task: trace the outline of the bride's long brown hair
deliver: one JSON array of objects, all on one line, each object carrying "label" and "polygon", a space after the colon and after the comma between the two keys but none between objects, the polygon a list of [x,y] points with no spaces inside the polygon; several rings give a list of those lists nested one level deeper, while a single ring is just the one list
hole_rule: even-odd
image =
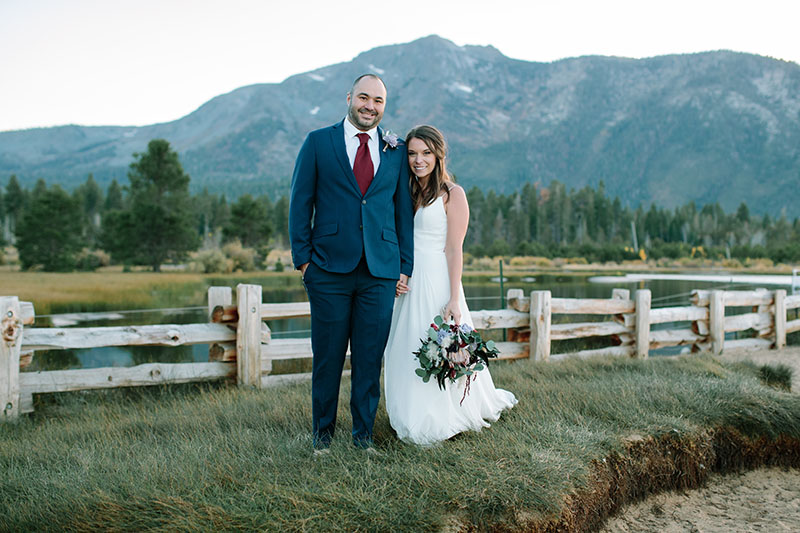
[{"label": "bride's long brown hair", "polygon": [[438,196],[444,193],[448,195],[447,200],[449,200],[449,189],[448,184],[454,181],[452,177],[446,170],[446,158],[447,146],[443,135],[435,126],[421,125],[415,127],[409,131],[406,137],[406,146],[414,137],[424,142],[434,155],[436,159],[436,164],[428,180],[427,187],[423,190],[413,171],[410,167],[410,188],[415,211],[434,202]]}]

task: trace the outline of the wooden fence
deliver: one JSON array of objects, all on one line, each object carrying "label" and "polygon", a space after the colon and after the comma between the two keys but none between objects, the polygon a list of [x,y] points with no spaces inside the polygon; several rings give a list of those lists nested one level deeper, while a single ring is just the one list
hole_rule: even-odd
[{"label": "wooden fence", "polygon": [[[264,304],[260,285],[238,285],[235,305],[230,287],[211,287],[208,292],[209,323],[181,325],[154,325],[107,327],[32,328],[35,318],[33,305],[13,297],[0,297],[3,336],[0,346],[0,404],[3,408],[1,422],[33,410],[33,394],[81,390],[232,379],[242,386],[265,387],[271,384],[307,378],[308,374],[272,375],[273,361],[311,358],[311,339],[273,339],[265,321],[310,316],[309,303]],[[718,354],[724,349],[784,347],[788,333],[800,330],[800,319],[787,320],[787,311],[800,308],[800,295],[787,296],[786,290],[722,291],[693,291],[691,306],[652,309],[650,290],[637,290],[632,300],[628,290],[614,289],[611,299],[580,299],[552,298],[550,291],[535,291],[526,297],[521,289],[509,289],[506,309],[472,311],[475,328],[484,330],[509,329],[509,341],[497,343],[503,359],[528,358],[545,361],[571,356],[615,355],[646,358],[650,350],[670,346],[685,346]],[[101,368],[53,371],[19,372],[30,363],[35,351],[120,346],[174,346],[209,344],[209,363],[150,363],[127,368]],[[551,341],[603,336],[611,346],[568,354],[551,354]],[[726,340],[724,334],[753,329],[753,338]],[[571,315],[580,319],[603,317],[600,321],[561,321]]]}]

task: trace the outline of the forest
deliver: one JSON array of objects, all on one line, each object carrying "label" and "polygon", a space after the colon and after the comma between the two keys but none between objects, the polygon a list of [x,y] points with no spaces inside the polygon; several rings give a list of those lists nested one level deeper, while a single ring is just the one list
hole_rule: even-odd
[{"label": "forest", "polygon": [[[190,194],[190,178],[166,140],[151,140],[147,152],[134,154],[126,185],[115,180],[103,191],[90,173],[85,182],[70,192],[39,179],[31,189],[22,186],[16,175],[11,175],[0,193],[0,218],[3,222],[2,243],[7,246],[1,260],[6,263],[19,262],[21,268],[52,271],[91,270],[111,264],[144,265],[159,271],[160,265],[191,260],[206,272],[272,268],[282,269],[285,265],[265,262],[270,251],[288,249],[288,197],[279,197],[210,193],[206,190]],[[752,259],[766,259],[774,263],[800,263],[800,220],[788,220],[784,213],[753,215],[744,200],[735,212],[727,213],[717,203],[697,206],[693,202],[671,209],[655,205],[630,207],[607,194],[603,183],[574,190],[555,180],[546,185],[528,182],[514,193],[502,194],[473,187],[467,191],[470,209],[470,225],[464,246],[470,257],[526,256],[579,259],[588,262],[618,262],[626,260],[700,258],[728,261],[732,267]]]}]

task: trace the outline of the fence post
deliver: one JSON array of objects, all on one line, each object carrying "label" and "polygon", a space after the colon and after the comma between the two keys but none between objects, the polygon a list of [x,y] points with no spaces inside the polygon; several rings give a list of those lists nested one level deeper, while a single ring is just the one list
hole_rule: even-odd
[{"label": "fence post", "polygon": [[614,288],[612,291],[612,299],[626,300],[630,300],[630,291],[627,289],[618,288]]},{"label": "fence post", "polygon": [[506,303],[506,308],[521,311],[524,309],[524,293],[523,289],[512,289],[507,290]]},{"label": "fence post", "polygon": [[20,305],[17,296],[9,297],[0,297],[0,313],[2,313],[2,324],[0,325],[2,336],[0,343],[0,413],[1,411],[0,422],[16,419],[21,411],[20,406],[19,365],[22,329],[22,321],[20,317]]},{"label": "fence post", "polygon": [[[515,311],[530,313],[530,301],[525,299],[523,289],[508,289],[506,300],[506,309],[517,310]],[[529,331],[525,328],[511,328],[503,331],[507,331],[507,337],[505,334],[503,339],[513,342],[529,342]],[[531,357],[530,353],[528,356]]]},{"label": "fence post", "polygon": [[784,289],[774,290],[774,314],[775,336],[775,349],[783,349],[786,345],[786,307],[785,300],[787,291]]},{"label": "fence post", "polygon": [[[768,338],[772,336],[775,332],[769,325],[767,327],[760,330],[756,330],[757,336],[763,338]],[[754,307],[752,311],[759,313],[770,313],[770,304],[761,304]],[[756,288],[754,291],[767,294],[769,293],[768,289],[764,288]],[[772,299],[774,305],[774,293]]]},{"label": "fence post", "polygon": [[238,323],[237,328],[237,384],[257,387],[261,388],[261,317],[262,287],[257,285],[238,284],[237,289]]},{"label": "fence post", "polygon": [[530,356],[533,360],[540,361],[549,361],[550,351],[551,307],[551,291],[532,291],[530,299],[530,328],[531,332],[530,343]]},{"label": "fence post", "polygon": [[[218,311],[232,305],[232,289],[229,287],[212,287],[208,288],[208,317],[211,322],[215,322],[215,309],[218,314],[218,318],[224,317],[224,311]],[[209,361],[231,362],[236,360],[236,343],[221,342],[209,345]]]},{"label": "fence post", "polygon": [[724,348],[725,327],[725,308],[724,291],[715,290],[710,292],[709,305],[709,331],[711,343],[711,348],[712,354],[717,355],[721,354]]},{"label": "fence post", "polygon": [[647,358],[649,354],[650,336],[651,291],[647,289],[638,289],[635,294],[635,357],[640,358]]}]

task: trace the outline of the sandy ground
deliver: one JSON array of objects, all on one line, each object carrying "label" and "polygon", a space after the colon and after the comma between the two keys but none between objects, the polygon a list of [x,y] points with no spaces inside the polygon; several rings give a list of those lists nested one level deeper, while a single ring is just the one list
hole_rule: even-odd
[{"label": "sandy ground", "polygon": [[[681,493],[671,492],[653,496],[640,503],[625,508],[615,517],[608,521],[601,533],[673,533],[800,532],[800,470],[792,469],[786,470],[771,468],[739,474],[712,476],[705,488]],[[723,355],[723,359],[736,360],[748,359],[761,364],[783,364],[793,369],[792,392],[800,394],[800,348],[794,347],[778,351],[741,352]]]}]

